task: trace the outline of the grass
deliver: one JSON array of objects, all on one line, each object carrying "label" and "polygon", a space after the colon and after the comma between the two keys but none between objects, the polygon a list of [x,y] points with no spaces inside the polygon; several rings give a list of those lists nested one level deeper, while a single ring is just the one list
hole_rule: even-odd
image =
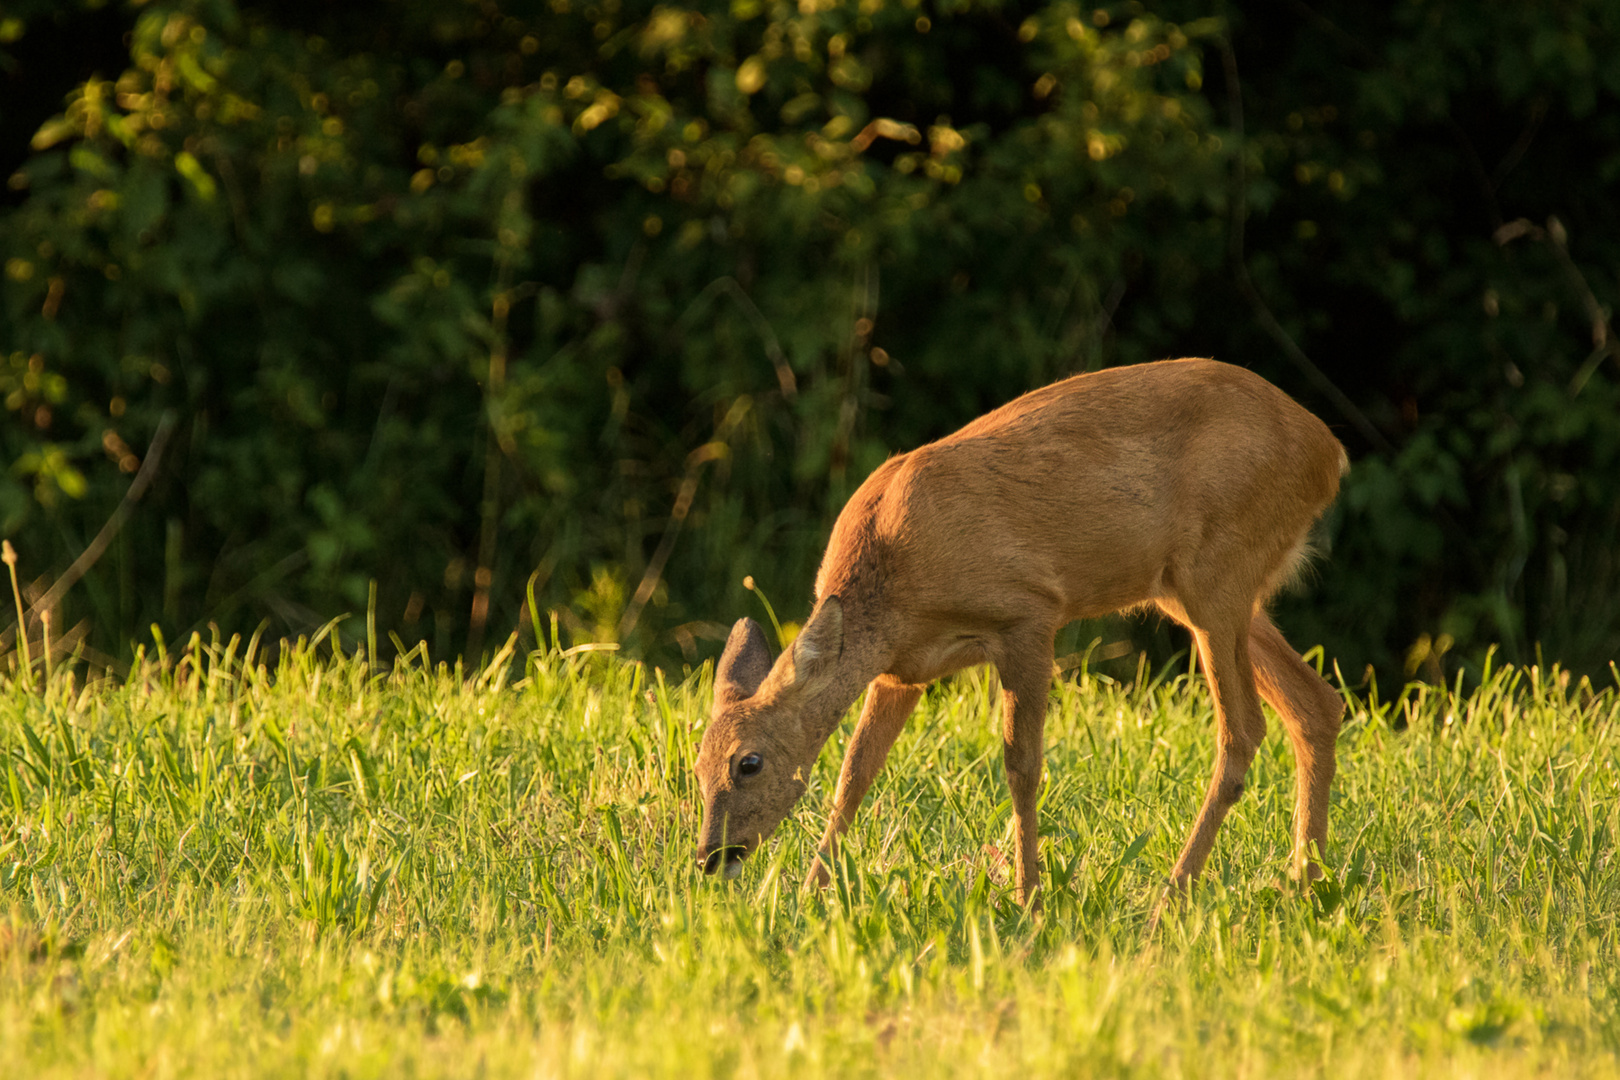
[{"label": "grass", "polygon": [[987,675],[969,675],[931,690],[875,788],[827,894],[797,891],[836,776],[838,744],[824,752],[805,801],[779,838],[730,885],[699,878],[690,855],[700,810],[690,770],[709,695],[703,676],[677,684],[605,654],[509,656],[477,673],[430,664],[419,651],[384,674],[322,640],[285,647],[273,668],[239,658],[239,643],[193,641],[180,654],[143,657],[125,682],[85,685],[59,669],[42,688],[12,680],[0,694],[0,1076],[758,1076],[793,1075],[1418,1076],[1617,1075],[1620,871],[1613,854],[1620,810],[1620,694],[1538,669],[1497,669],[1471,694],[1417,685],[1393,701],[1352,697],[1332,815],[1334,877],[1303,893],[1283,881],[1293,772],[1285,741],[1274,729],[1194,900],[1150,938],[1144,925],[1196,807],[1212,753],[1208,694],[1184,677],[1122,684],[1088,672],[1054,685],[1041,827],[1049,895],[1044,916],[1032,921],[1009,898],[1002,854],[1010,819]]}]

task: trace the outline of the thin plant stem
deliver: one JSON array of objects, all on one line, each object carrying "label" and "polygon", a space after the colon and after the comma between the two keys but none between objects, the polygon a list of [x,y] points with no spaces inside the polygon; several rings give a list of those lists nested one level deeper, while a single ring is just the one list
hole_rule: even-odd
[{"label": "thin plant stem", "polygon": [[28,640],[24,610],[16,568],[18,558],[15,550],[8,539],[0,543],[0,557],[8,567],[17,613],[17,637],[21,654],[25,685],[32,686],[32,666]]}]

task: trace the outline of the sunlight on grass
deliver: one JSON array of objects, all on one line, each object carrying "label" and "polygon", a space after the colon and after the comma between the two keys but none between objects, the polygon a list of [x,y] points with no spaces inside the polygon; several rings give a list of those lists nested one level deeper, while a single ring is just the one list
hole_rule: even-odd
[{"label": "sunlight on grass", "polygon": [[43,690],[9,683],[1,693],[0,1074],[11,1076],[315,1075],[893,1075],[901,1073],[1071,1075],[1615,1075],[1620,1036],[1616,942],[1620,695],[1548,671],[1500,669],[1469,695],[1417,685],[1393,701],[1352,697],[1332,818],[1332,877],[1302,893],[1286,881],[1292,760],[1282,737],[1268,739],[1194,901],[1150,940],[1143,929],[1202,791],[1212,751],[1209,699],[1184,676],[1126,685],[1083,670],[1054,686],[1041,821],[1048,907],[1033,921],[1013,904],[1007,880],[1008,807],[989,675],[973,673],[931,689],[879,780],[824,895],[799,893],[836,775],[836,751],[825,752],[798,813],[732,885],[702,879],[691,861],[699,810],[690,768],[709,699],[706,675],[679,684],[604,653],[550,654],[470,673],[413,657],[384,674],[324,643],[286,646],[271,667],[240,661],[237,646],[194,640],[180,655],[141,660],[126,683],[85,685],[60,671]]}]

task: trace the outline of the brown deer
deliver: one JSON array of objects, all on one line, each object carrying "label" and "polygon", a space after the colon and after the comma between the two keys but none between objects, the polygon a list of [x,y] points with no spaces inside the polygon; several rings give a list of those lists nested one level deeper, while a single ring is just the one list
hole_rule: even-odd
[{"label": "brown deer", "polygon": [[[772,834],[802,794],[814,759],[864,688],[867,696],[845,758],[821,851],[833,852],[928,682],[975,664],[994,663],[1002,684],[1004,759],[1013,802],[1018,900],[1033,905],[1039,884],[1036,809],[1055,633],[1071,620],[1152,604],[1190,630],[1214,697],[1217,740],[1213,777],[1171,880],[1186,889],[1199,875],[1266,730],[1260,698],[1274,706],[1291,738],[1298,768],[1292,859],[1295,874],[1319,874],[1343,701],[1287,644],[1262,607],[1306,559],[1308,531],[1333,499],[1349,461],[1327,426],[1273,385],[1244,368],[1187,358],[1078,375],[1017,398],[944,439],[889,459],[862,484],[839,515],[818,574],[814,611],[790,648],[773,663],[763,633],[750,618],[735,623],[717,669],[712,713],[695,766],[706,810],[695,857],[705,873],[740,874],[742,860]],[[830,880],[820,858],[806,884]]]}]

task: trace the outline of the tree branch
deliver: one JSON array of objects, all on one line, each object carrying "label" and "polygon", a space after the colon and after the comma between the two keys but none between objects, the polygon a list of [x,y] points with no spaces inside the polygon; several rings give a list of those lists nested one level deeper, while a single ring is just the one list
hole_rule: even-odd
[{"label": "tree branch", "polygon": [[66,593],[102,556],[154,479],[166,445],[175,425],[175,417],[173,411],[166,411],[161,418],[142,465],[119,505],[93,540],[45,594],[29,608],[29,616],[53,609]]}]

